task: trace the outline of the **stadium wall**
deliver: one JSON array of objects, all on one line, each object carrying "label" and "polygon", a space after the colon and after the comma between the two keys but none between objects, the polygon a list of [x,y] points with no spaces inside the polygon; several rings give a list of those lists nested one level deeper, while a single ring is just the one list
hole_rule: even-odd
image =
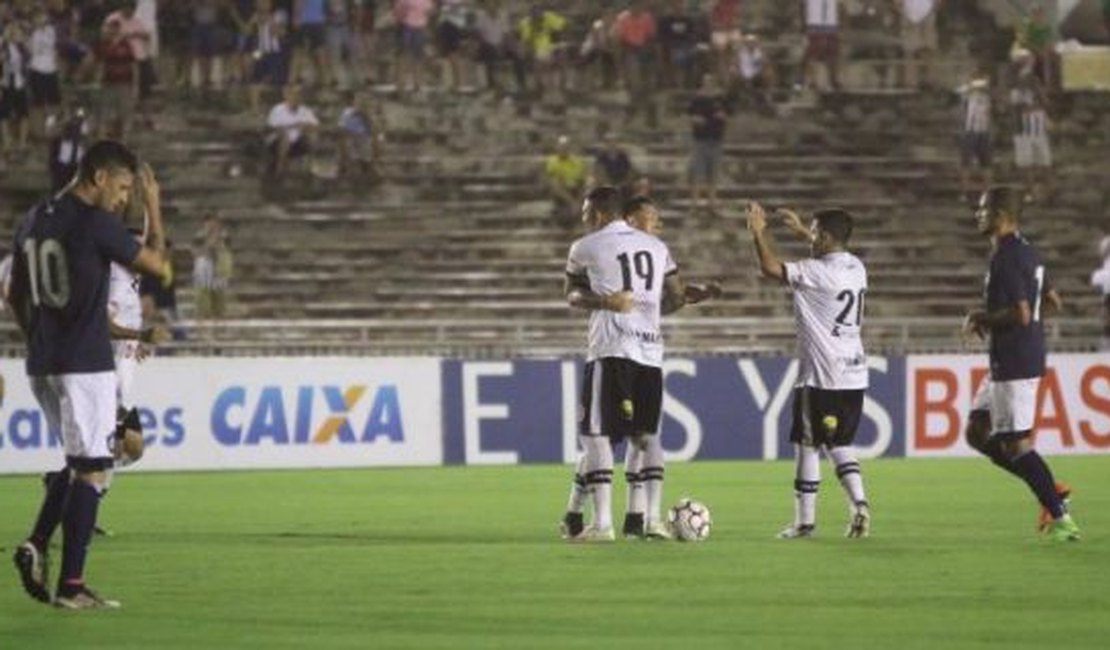
[{"label": "stadium wall", "polygon": [[[147,454],[135,470],[208,470],[266,468],[423,466],[447,464],[502,464],[573,461],[576,454],[575,431],[581,362],[570,360],[483,361],[419,358],[166,358],[149,360],[140,370],[136,392],[147,440]],[[663,441],[671,460],[789,458],[790,399],[798,363],[788,358],[676,358],[666,362]],[[871,386],[857,443],[862,457],[970,456],[961,434],[973,391],[988,371],[982,355],[871,357]],[[1039,391],[1037,424],[1039,449],[1050,454],[1110,453],[1110,358],[1103,354],[1063,354],[1050,357],[1050,369]],[[29,390],[20,361],[3,360],[0,369],[7,381],[7,394],[0,415],[0,474],[38,472],[56,467],[62,456],[60,436],[48,428]]]}]

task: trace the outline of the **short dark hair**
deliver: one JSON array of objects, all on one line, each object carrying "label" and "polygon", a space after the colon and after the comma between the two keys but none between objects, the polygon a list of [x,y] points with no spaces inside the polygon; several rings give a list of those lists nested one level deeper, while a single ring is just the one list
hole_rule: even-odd
[{"label": "short dark hair", "polygon": [[632,216],[645,207],[654,206],[654,202],[650,197],[644,196],[633,196],[624,201],[621,212],[623,217],[628,218]]},{"label": "short dark hair", "polygon": [[985,206],[990,212],[992,216],[1001,213],[1006,213],[1016,220],[1020,219],[1024,205],[1024,192],[1012,185],[993,185],[985,191]]},{"label": "short dark hair", "polygon": [[136,156],[130,149],[120,142],[112,140],[100,140],[91,145],[82,157],[79,164],[78,177],[78,182],[87,182],[92,181],[97,171],[105,170],[110,172],[120,170],[125,170],[135,174],[138,170],[138,160]]},{"label": "short dark hair", "polygon": [[622,199],[620,191],[613,186],[603,185],[593,189],[587,194],[586,199],[590,202],[591,206],[596,212],[607,215],[615,215],[622,214]]},{"label": "short dark hair", "polygon": [[846,245],[851,237],[854,225],[852,215],[845,210],[838,208],[819,210],[813,215],[819,231],[827,233],[837,242],[842,245]]}]

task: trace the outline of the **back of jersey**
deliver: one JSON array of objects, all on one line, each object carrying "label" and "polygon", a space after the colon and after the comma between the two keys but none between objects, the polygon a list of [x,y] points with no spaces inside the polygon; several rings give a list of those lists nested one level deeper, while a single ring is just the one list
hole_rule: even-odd
[{"label": "back of jersey", "polygon": [[592,292],[603,295],[626,291],[634,293],[634,306],[630,312],[622,313],[600,310],[592,312],[590,316],[588,361],[608,357],[625,358],[647,366],[661,367],[663,357],[663,339],[661,329],[661,316],[663,289],[666,276],[678,271],[667,246],[658,238],[633,228],[620,219],[579,240],[571,247],[566,273],[573,275],[586,275]]},{"label": "back of jersey", "polygon": [[867,272],[861,260],[848,252],[834,252],[819,258],[785,264],[786,280],[794,294],[794,308],[798,334],[797,349],[800,363],[798,385],[831,390],[859,390],[868,386],[868,368],[861,337],[867,284]]}]

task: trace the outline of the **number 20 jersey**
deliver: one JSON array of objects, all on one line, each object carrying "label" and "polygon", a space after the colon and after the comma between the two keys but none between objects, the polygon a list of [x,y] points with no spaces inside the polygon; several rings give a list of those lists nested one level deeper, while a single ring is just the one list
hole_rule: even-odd
[{"label": "number 20 jersey", "polygon": [[861,334],[867,285],[867,270],[860,259],[848,252],[833,252],[818,258],[784,264],[785,280],[792,291],[797,332],[797,353],[799,361],[798,385],[830,390],[860,390],[868,387],[868,369]]},{"label": "number 20 jersey", "polygon": [[630,290],[634,295],[634,307],[626,314],[601,309],[590,313],[587,361],[608,357],[625,358],[646,366],[661,367],[663,359],[663,338],[661,330],[661,307],[665,277],[678,271],[666,245],[658,238],[634,228],[621,219],[577,240],[570,249],[566,271],[569,276],[586,276],[592,292],[604,295]]}]

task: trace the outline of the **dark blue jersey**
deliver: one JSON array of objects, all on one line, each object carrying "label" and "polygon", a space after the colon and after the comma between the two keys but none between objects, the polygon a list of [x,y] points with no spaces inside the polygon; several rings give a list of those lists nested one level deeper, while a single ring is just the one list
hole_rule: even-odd
[{"label": "dark blue jersey", "polygon": [[130,267],[141,247],[127,231],[120,218],[86,203],[70,193],[35,207],[17,227],[13,248],[12,293],[26,300],[28,319],[28,348],[27,371],[30,376],[100,372],[115,370],[107,313],[107,304],[111,261]]},{"label": "dark blue jersey", "polygon": [[1041,297],[1046,283],[1045,268],[1036,249],[1017,232],[1001,238],[991,259],[986,285],[986,308],[989,313],[1016,305],[1020,301],[1026,301],[1031,311],[1031,322],[1027,325],[1016,324],[992,328],[990,335],[990,356],[991,378],[996,381],[1003,381],[1041,377],[1045,372],[1046,349],[1041,310]]}]

